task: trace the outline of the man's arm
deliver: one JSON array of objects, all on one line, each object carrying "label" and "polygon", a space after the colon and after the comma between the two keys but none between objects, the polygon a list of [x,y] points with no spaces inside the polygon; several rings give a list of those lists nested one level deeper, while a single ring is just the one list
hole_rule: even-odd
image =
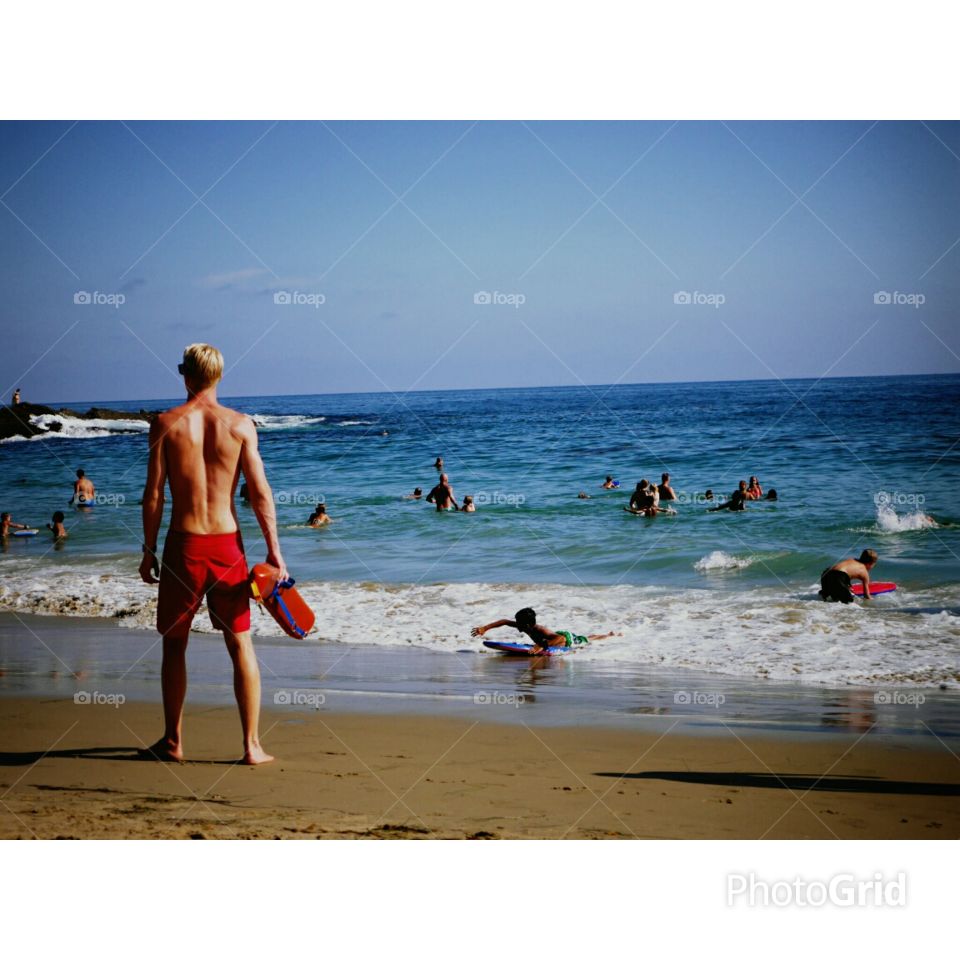
[{"label": "man's arm", "polygon": [[455,509],[459,512],[460,508],[455,498],[452,486],[448,484],[446,488],[447,494],[449,498]]},{"label": "man's arm", "polygon": [[853,579],[859,579],[863,584],[863,599],[867,600],[872,599],[870,592],[870,577],[866,567],[862,567],[862,573],[858,573],[852,576]]},{"label": "man's arm", "polygon": [[162,521],[164,502],[164,491],[167,473],[164,452],[162,427],[158,418],[151,423],[149,434],[149,455],[146,481],[143,498],[142,513],[144,540],[144,552],[139,571],[142,580],[147,583],[158,583],[159,565],[156,554],[160,526]]},{"label": "man's arm", "polygon": [[482,637],[487,631],[504,626],[516,627],[515,621],[505,619],[501,619],[482,626],[474,627],[470,630],[472,636]]},{"label": "man's arm", "polygon": [[256,427],[251,419],[246,416],[242,418],[240,432],[243,441],[240,460],[241,468],[248,487],[249,501],[255,513],[267,547],[266,562],[278,568],[280,572],[280,579],[288,579],[288,572],[282,557],[276,526],[276,511],[272,491],[266,477],[262,459],[259,453]]}]

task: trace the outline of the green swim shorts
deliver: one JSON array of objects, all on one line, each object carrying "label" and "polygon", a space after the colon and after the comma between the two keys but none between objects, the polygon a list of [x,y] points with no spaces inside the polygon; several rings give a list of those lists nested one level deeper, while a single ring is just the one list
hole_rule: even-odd
[{"label": "green swim shorts", "polygon": [[562,631],[557,631],[559,635],[566,638],[565,646],[570,647],[576,645],[581,645],[589,643],[587,636],[576,635],[569,631],[561,630]]}]

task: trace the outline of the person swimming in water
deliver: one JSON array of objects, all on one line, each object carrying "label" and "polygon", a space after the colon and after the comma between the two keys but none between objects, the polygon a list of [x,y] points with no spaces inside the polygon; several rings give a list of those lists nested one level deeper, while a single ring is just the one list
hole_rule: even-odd
[{"label": "person swimming in water", "polygon": [[714,495],[712,489],[707,489],[704,495],[704,499],[708,501],[712,501],[714,499]]},{"label": "person swimming in water", "polygon": [[649,496],[648,490],[650,485],[646,479],[642,479],[636,486],[634,492],[631,496],[629,507],[630,510],[640,510],[646,505],[646,501]]},{"label": "person swimming in water", "polygon": [[313,528],[317,528],[330,522],[331,518],[327,513],[325,504],[321,503],[316,506],[314,511],[307,520],[307,525]]},{"label": "person swimming in water", "polygon": [[615,631],[603,634],[578,635],[569,630],[554,631],[537,623],[536,612],[531,608],[524,608],[516,612],[513,620],[501,619],[482,626],[476,626],[471,629],[471,635],[475,637],[483,637],[488,631],[502,627],[510,627],[528,636],[534,643],[534,653],[539,653],[549,648],[577,646],[618,635]]},{"label": "person swimming in water", "polygon": [[763,491],[756,476],[750,476],[749,484],[745,492],[746,498],[752,500],[760,500],[763,495]]},{"label": "person swimming in water", "polygon": [[614,489],[619,487],[619,481],[616,481],[612,476],[608,475],[602,485],[602,489]]},{"label": "person swimming in water", "polygon": [[52,517],[52,522],[47,524],[47,528],[51,531],[55,540],[61,540],[67,538],[68,534],[64,524],[65,517],[63,511],[56,511]]},{"label": "person swimming in water", "polygon": [[442,473],[444,468],[444,464],[442,456],[438,456],[435,461],[434,466],[435,469]]},{"label": "person swimming in water", "polygon": [[0,539],[6,539],[12,530],[25,530],[32,529],[27,525],[12,521],[11,512],[3,512],[0,516]]},{"label": "person swimming in water", "polygon": [[472,495],[465,495],[463,499],[463,503],[461,508],[461,512],[469,513],[472,512],[476,512],[476,508],[473,497]]},{"label": "person swimming in water", "polygon": [[778,497],[776,489],[771,488],[764,499],[767,501],[777,501]]},{"label": "person swimming in water", "polygon": [[871,549],[864,549],[858,559],[850,558],[841,561],[828,568],[821,573],[819,597],[828,602],[852,603],[855,598],[851,588],[851,580],[860,580],[863,584],[863,600],[871,600],[870,587],[870,572],[878,560],[878,553]]},{"label": "person swimming in water", "polygon": [[76,472],[77,479],[74,484],[73,495],[68,503],[80,506],[92,506],[95,501],[96,494],[94,485],[90,479],[86,477],[83,469],[78,469]]},{"label": "person swimming in water", "polygon": [[671,501],[677,499],[677,495],[670,484],[670,473],[663,472],[661,483],[658,487],[658,500]]},{"label": "person swimming in water", "polygon": [[422,488],[418,486],[414,490],[412,494],[405,495],[404,499],[409,499],[420,500],[422,496]]},{"label": "person swimming in water", "polygon": [[739,489],[734,491],[729,500],[715,507],[709,508],[708,512],[715,512],[725,510],[736,512],[745,510],[745,502],[746,498],[743,490]]},{"label": "person swimming in water", "polygon": [[582,491],[577,494],[578,499],[584,500],[587,499],[591,499],[591,496],[589,495],[585,492]]},{"label": "person swimming in water", "polygon": [[438,512],[453,509],[459,511],[460,508],[456,501],[453,489],[449,482],[447,474],[441,473],[438,484],[429,492],[426,498],[426,502],[434,504]]}]

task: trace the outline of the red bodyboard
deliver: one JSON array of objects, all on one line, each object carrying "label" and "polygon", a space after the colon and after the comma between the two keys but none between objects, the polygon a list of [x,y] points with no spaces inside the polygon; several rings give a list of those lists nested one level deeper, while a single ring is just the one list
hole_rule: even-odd
[{"label": "red bodyboard", "polygon": [[[894,591],[898,588],[894,582],[871,582],[870,591],[872,596]],[[860,581],[851,584],[851,592],[856,596],[863,596],[863,585]]]},{"label": "red bodyboard", "polygon": [[269,564],[261,563],[253,566],[250,573],[249,581],[253,599],[272,616],[288,636],[297,639],[303,638],[314,628],[315,615],[296,589],[293,580],[279,581],[279,569]]}]

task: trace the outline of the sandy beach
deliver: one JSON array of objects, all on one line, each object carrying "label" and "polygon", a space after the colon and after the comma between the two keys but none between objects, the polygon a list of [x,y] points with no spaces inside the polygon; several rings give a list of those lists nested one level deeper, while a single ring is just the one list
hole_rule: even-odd
[{"label": "sandy beach", "polygon": [[804,739],[713,734],[701,737],[595,728],[541,728],[441,717],[267,711],[263,718],[264,742],[279,760],[261,768],[245,768],[232,763],[239,732],[234,709],[188,704],[185,721],[190,762],[176,765],[139,761],[134,751],[156,737],[160,707],[150,703],[75,704],[72,699],[0,699],[0,725],[5,732],[0,757],[0,838],[611,838],[948,839],[960,834],[960,764],[945,745],[920,746],[888,737],[828,736]]}]

